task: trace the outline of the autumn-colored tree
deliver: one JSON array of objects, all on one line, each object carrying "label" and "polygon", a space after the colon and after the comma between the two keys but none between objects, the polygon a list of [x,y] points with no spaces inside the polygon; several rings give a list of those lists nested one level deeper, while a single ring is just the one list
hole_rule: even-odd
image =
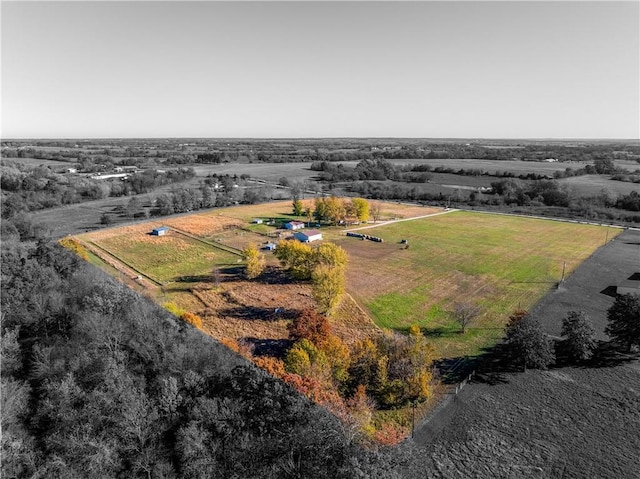
[{"label": "autumn-colored tree", "polygon": [[202,319],[199,315],[189,312],[185,312],[179,317],[183,320],[198,329],[201,330],[203,325]]},{"label": "autumn-colored tree", "polygon": [[368,338],[359,342],[354,345],[349,372],[352,384],[360,384],[365,386],[370,394],[384,407],[398,407],[410,401],[422,401],[430,396],[432,376],[431,371],[434,354],[433,348],[427,341],[417,327],[411,327],[408,336],[392,333],[386,333],[376,338],[375,342]]},{"label": "autumn-colored tree", "polygon": [[337,335],[330,335],[321,343],[320,348],[322,352],[324,352],[332,374],[333,379],[340,385],[346,384],[349,378],[349,374],[348,372],[351,360],[351,355],[348,347]]},{"label": "autumn-colored tree", "polygon": [[307,217],[308,224],[309,226],[313,217],[313,212],[312,208],[307,206],[304,211],[305,216]]},{"label": "autumn-colored tree", "polygon": [[370,207],[369,203],[366,199],[360,198],[353,198],[351,201],[354,211],[356,217],[359,221],[366,222],[369,218],[369,213]]},{"label": "autumn-colored tree", "polygon": [[258,249],[255,245],[249,245],[242,251],[246,261],[246,265],[245,274],[248,279],[254,279],[262,274],[265,268],[265,260],[264,255],[261,254]]},{"label": "autumn-colored tree", "polygon": [[325,353],[321,350],[312,342],[306,339],[301,339],[292,346],[287,353],[284,363],[286,371],[292,373],[307,377],[312,377],[321,382],[329,387],[333,386],[332,372]]},{"label": "autumn-colored tree", "polygon": [[235,339],[229,338],[224,338],[220,340],[221,343],[233,351],[241,355],[246,358],[251,359],[253,358],[253,348],[251,344],[245,341],[239,341]]},{"label": "autumn-colored tree", "polygon": [[186,310],[175,303],[173,302],[164,302],[163,307],[176,316],[180,317],[187,312],[186,311]]},{"label": "autumn-colored tree", "polygon": [[347,412],[347,408],[343,399],[336,390],[326,386],[323,382],[313,377],[303,376],[296,374],[289,373],[284,376],[283,380],[311,400],[323,406],[339,417],[344,417]]},{"label": "autumn-colored tree", "polygon": [[370,437],[374,434],[375,430],[372,425],[373,413],[375,409],[375,402],[367,395],[365,386],[361,384],[356,387],[353,395],[346,402],[352,421],[358,432],[366,438]]},{"label": "autumn-colored tree", "polygon": [[313,261],[313,249],[310,245],[294,240],[284,240],[279,242],[278,246],[274,253],[284,267],[290,270],[294,277],[304,280],[310,279],[314,264]]},{"label": "autumn-colored tree", "polygon": [[284,363],[281,359],[269,356],[258,356],[253,358],[253,362],[259,367],[275,377],[281,379],[285,376],[286,372]]},{"label": "autumn-colored tree", "polygon": [[384,422],[374,434],[374,438],[377,443],[388,446],[394,446],[400,444],[406,437],[408,432],[408,428],[389,422]]},{"label": "autumn-colored tree", "polygon": [[344,269],[321,264],[314,269],[312,273],[313,288],[312,291],[313,296],[321,312],[329,316],[340,303],[345,290],[345,282],[346,284]]},{"label": "autumn-colored tree", "polygon": [[347,266],[348,258],[346,251],[341,247],[333,243],[328,242],[320,245],[313,251],[313,261],[314,265],[325,265],[343,269]]},{"label": "autumn-colored tree", "polygon": [[328,221],[334,224],[337,224],[345,219],[346,215],[346,208],[344,200],[334,196],[332,196],[325,199],[326,205],[326,214]]},{"label": "autumn-colored tree", "polygon": [[84,246],[75,238],[71,237],[65,237],[59,241],[60,245],[73,252],[85,261],[89,261],[89,257],[88,252]]},{"label": "autumn-colored tree", "polygon": [[331,327],[327,318],[311,309],[304,309],[287,327],[289,334],[289,338],[294,341],[298,341],[302,339],[307,339],[318,346],[322,346],[327,340],[331,333]]},{"label": "autumn-colored tree", "polygon": [[343,199],[332,196],[330,197],[316,198],[315,203],[315,210],[314,214],[319,221],[326,221],[330,223],[336,224],[345,218],[347,212],[345,204]]},{"label": "autumn-colored tree", "polygon": [[293,202],[293,214],[296,216],[302,216],[304,212],[304,209],[302,201],[300,199],[296,198]]},{"label": "autumn-colored tree", "polygon": [[284,362],[286,371],[290,373],[305,376],[309,375],[311,368],[311,361],[308,350],[309,348],[306,344],[302,344],[302,341],[309,341],[307,340],[301,340],[293,346],[287,351],[286,357]]},{"label": "autumn-colored tree", "polygon": [[356,342],[352,347],[351,362],[349,369],[349,374],[354,385],[364,385],[368,391],[372,392],[372,386],[375,382],[377,375],[379,352],[377,347],[371,338],[365,338]]}]

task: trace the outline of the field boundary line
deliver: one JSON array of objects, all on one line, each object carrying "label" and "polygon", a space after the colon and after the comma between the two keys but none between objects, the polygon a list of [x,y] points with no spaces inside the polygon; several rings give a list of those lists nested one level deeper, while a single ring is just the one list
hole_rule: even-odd
[{"label": "field boundary line", "polygon": [[[163,286],[165,284],[153,278],[147,274],[139,270],[117,256],[105,248],[92,241],[87,241],[86,244],[93,248],[93,252],[96,253],[100,252],[107,255],[134,272],[143,277],[148,279],[153,283],[159,286]],[[102,256],[99,253],[98,256]]]},{"label": "field boundary line", "polygon": [[598,226],[622,229],[622,230],[631,229],[635,229],[630,227],[620,225],[600,223],[589,221],[558,217],[549,217],[534,215],[530,215],[519,213],[515,213],[491,211],[460,208],[459,207],[458,211],[487,214],[518,217],[532,219],[546,220],[560,222],[584,225]]},{"label": "field boundary line", "polygon": [[378,227],[396,223],[421,219],[447,214],[457,211],[462,211],[457,209],[450,209],[447,211],[443,211],[415,217],[384,221],[377,224],[372,225],[368,225],[363,227],[348,229],[345,231],[356,231]]}]

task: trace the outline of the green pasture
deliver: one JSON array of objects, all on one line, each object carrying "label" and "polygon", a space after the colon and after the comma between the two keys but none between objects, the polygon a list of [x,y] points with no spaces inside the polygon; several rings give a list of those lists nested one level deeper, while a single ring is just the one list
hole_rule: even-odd
[{"label": "green pasture", "polygon": [[[369,311],[379,326],[403,331],[413,324],[419,325],[434,342],[439,354],[446,357],[476,354],[484,347],[493,343],[504,334],[502,329],[510,313],[518,308],[529,309],[559,283],[565,261],[567,276],[609,238],[610,241],[621,230],[595,226],[510,216],[467,212],[454,212],[444,215],[396,223],[362,231],[383,238],[386,244],[398,244],[384,256],[361,267],[369,272],[371,284],[385,283],[385,291],[353,291]],[[466,301],[478,306],[482,312],[464,335],[459,334],[459,327],[449,314],[455,303]],[[377,244],[363,241],[357,247],[349,237],[337,241],[346,247],[375,248]],[[404,250],[400,244],[401,239],[408,240],[409,248]]]},{"label": "green pasture", "polygon": [[214,266],[223,267],[237,264],[240,257],[196,240],[180,235],[174,234],[158,237],[139,239],[134,236],[124,234],[99,240],[96,243],[127,264],[144,273],[155,280],[164,283],[181,283],[185,285],[208,279]]}]

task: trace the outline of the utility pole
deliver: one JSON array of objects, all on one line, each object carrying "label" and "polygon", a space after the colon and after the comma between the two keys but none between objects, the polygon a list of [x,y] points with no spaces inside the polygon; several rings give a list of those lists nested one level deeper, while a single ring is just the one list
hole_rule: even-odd
[{"label": "utility pole", "polygon": [[605,245],[607,244],[608,240],[608,230],[609,230],[607,227],[606,234]]},{"label": "utility pole", "polygon": [[561,282],[562,284],[565,280],[565,273],[566,265],[566,261],[563,262],[563,266]]}]

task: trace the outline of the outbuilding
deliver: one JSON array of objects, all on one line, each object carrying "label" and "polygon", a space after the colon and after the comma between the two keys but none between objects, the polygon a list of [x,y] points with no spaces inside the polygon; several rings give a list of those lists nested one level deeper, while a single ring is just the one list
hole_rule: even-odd
[{"label": "outbuilding", "polygon": [[310,242],[322,240],[322,233],[317,230],[308,230],[304,232],[298,232],[294,233],[294,238],[299,241],[306,243],[310,243]]},{"label": "outbuilding", "polygon": [[152,235],[161,236],[165,235],[169,230],[169,228],[165,226],[161,226],[163,227],[154,228],[152,231]]},{"label": "outbuilding", "polygon": [[253,219],[252,223],[255,224],[263,224],[263,219],[258,218],[254,218],[256,219]]},{"label": "outbuilding", "polygon": [[297,230],[302,229],[306,226],[303,222],[293,221],[290,222],[286,223],[285,222],[284,227],[289,230]]},{"label": "outbuilding", "polygon": [[276,249],[276,244],[271,242],[265,244],[263,248],[264,250],[273,251]]}]

